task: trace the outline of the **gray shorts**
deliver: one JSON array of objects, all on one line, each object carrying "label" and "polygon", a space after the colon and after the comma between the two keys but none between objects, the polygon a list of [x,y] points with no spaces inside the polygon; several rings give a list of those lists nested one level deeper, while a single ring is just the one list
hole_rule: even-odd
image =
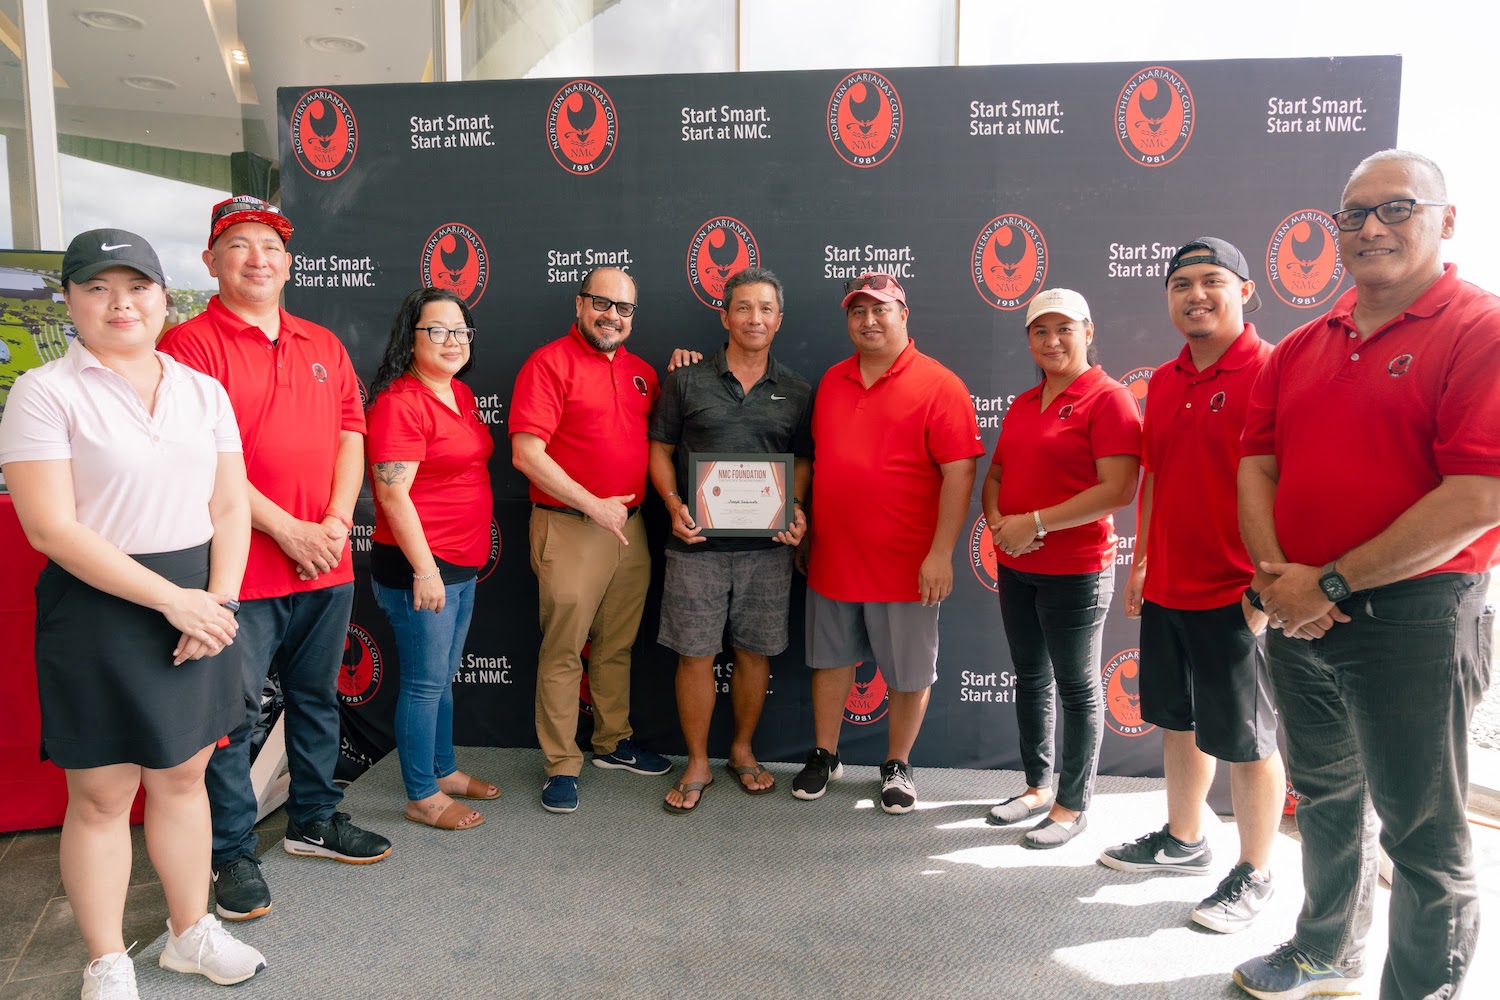
[{"label": "gray shorts", "polygon": [[939,605],[925,606],[918,602],[844,602],[827,598],[808,588],[806,608],[806,657],[809,668],[822,669],[848,666],[862,661],[877,663],[891,690],[914,693],[929,688],[936,681]]},{"label": "gray shorts", "polygon": [[724,552],[667,550],[658,642],[685,657],[711,656],[722,650],[726,620],[730,625],[732,647],[768,656],[779,654],[789,645],[788,612],[794,548],[779,544],[775,548]]}]

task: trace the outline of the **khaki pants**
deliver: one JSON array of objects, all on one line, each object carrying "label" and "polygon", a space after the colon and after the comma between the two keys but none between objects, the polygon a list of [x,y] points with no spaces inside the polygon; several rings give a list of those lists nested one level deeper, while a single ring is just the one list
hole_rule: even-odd
[{"label": "khaki pants", "polygon": [[624,532],[631,544],[625,546],[609,531],[578,515],[533,508],[530,523],[531,564],[539,583],[540,622],[543,636],[539,653],[536,692],[536,725],[539,744],[546,756],[546,775],[578,775],[584,761],[576,742],[582,647],[590,642],[589,677],[594,717],[592,744],[595,753],[608,753],[632,733],[629,721],[630,651],[638,632],[650,578],[650,560],[642,517],[637,513],[627,521]]}]

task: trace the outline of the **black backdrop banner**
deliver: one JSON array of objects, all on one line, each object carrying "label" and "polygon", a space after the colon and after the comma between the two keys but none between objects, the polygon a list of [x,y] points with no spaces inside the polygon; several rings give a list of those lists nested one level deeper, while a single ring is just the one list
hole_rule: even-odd
[{"label": "black backdrop banner", "polygon": [[[424,283],[456,290],[473,308],[478,328],[469,382],[496,437],[494,555],[480,575],[478,606],[456,687],[455,734],[461,744],[534,746],[534,666],[539,640],[536,588],[527,553],[527,482],[511,467],[505,422],[515,375],[530,351],[567,331],[578,281],[592,265],[617,264],[637,279],[640,303],[629,348],[661,368],[675,345],[712,352],[724,339],[716,308],[727,275],[756,262],[777,272],[787,286],[786,318],[774,348],[778,358],[813,381],[852,351],[839,305],[842,281],[870,267],[897,272],[910,295],[909,328],[921,349],[954,369],[968,384],[990,449],[1009,401],[1040,379],[1024,345],[1024,306],[1042,287],[1074,287],[1091,302],[1103,366],[1144,401],[1151,369],[1175,355],[1183,343],[1164,313],[1164,265],[1176,247],[1202,234],[1231,239],[1250,257],[1265,306],[1250,317],[1271,341],[1311,318],[1347,287],[1331,219],[1346,175],[1365,154],[1395,145],[1400,81],[1400,57],[821,71],[285,89],[278,91],[284,208],[296,226],[288,309],[332,328],[346,343],[363,380],[372,378],[401,297]],[[926,766],[1019,767],[1013,684],[977,492],[955,558],[955,591],[943,608],[939,677],[913,760]],[[399,670],[393,638],[361,575],[340,688],[345,707],[343,773],[355,774],[389,749]],[[1140,720],[1136,697],[1137,629],[1116,607],[1107,623],[1101,672],[1107,723],[1101,769],[1115,774],[1160,774],[1160,736]],[[767,760],[800,760],[812,742],[809,684],[802,658],[802,581],[790,596],[794,643],[774,664],[757,750]],[[658,559],[633,665],[633,720],[640,743],[664,752],[682,753],[673,690],[675,655],[655,642],[661,566]],[[846,709],[842,754],[860,764],[884,758],[886,689],[876,664],[863,664]],[[716,660],[721,696],[711,735],[711,753],[728,750],[730,653]],[[1134,554],[1134,508],[1117,514],[1119,590]],[[368,553],[374,507],[367,491],[357,510],[356,553]],[[655,553],[666,532],[664,509],[650,496],[645,510]],[[580,733],[589,726],[586,684],[580,694]]]}]

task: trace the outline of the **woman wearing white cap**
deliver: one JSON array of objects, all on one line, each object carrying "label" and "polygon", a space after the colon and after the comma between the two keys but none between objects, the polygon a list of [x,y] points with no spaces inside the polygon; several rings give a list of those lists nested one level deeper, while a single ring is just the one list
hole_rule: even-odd
[{"label": "woman wearing white cap", "polygon": [[129,812],[139,786],[146,786],[145,842],[168,900],[168,939],[159,961],[162,968],[205,975],[221,985],[245,981],[266,966],[262,953],[232,938],[205,908],[209,890],[210,818],[203,771],[216,743],[246,713],[234,640],[236,600],[249,543],[249,499],[238,431],[223,387],[153,349],[167,311],[164,279],[157,255],[141,236],[121,230],[93,230],[75,238],[63,258],[63,294],[78,335],[65,356],[20,376],[10,392],[0,426],[0,462],[27,540],[50,559],[37,582],[36,656],[42,724],[42,755],[65,770],[69,795],[60,848],[62,881],[90,956],[81,991],[84,1000],[137,997],[134,969],[123,940],[123,913],[131,866]]},{"label": "woman wearing white cap", "polygon": [[[1085,830],[1102,732],[1102,699],[1098,677],[1103,625],[1114,588],[1115,539],[1111,514],[1132,501],[1137,485],[1142,433],[1139,411],[1130,392],[1094,362],[1094,328],[1085,298],[1075,291],[1058,288],[1039,293],[1027,307],[1026,330],[1031,355],[1045,377],[1040,384],[1018,396],[1008,410],[982,492],[983,507],[996,552],[1001,611],[1017,683],[1017,718],[1027,790],[994,806],[986,821],[1005,826],[1046,812],[1046,817],[1024,836],[1027,847],[1058,848]],[[1061,701],[1063,728],[1060,762],[1054,750],[1054,695]]]}]

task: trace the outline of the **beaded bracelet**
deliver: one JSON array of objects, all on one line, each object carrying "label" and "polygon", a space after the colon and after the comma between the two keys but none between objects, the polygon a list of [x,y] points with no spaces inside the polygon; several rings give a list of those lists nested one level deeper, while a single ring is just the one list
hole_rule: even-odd
[{"label": "beaded bracelet", "polygon": [[413,579],[417,581],[424,581],[437,578],[441,575],[439,570],[432,573],[423,575],[413,573]]}]

